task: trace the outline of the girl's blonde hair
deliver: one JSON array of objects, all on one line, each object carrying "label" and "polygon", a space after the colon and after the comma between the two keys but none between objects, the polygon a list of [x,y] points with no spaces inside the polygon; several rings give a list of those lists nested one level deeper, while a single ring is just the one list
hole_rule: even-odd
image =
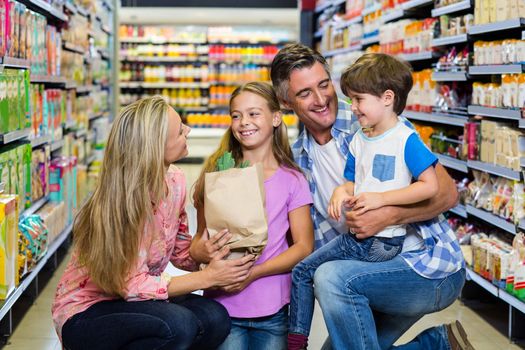
[{"label": "girl's blonde hair", "polygon": [[165,196],[165,174],[164,153],[168,127],[168,105],[162,97],[156,96],[140,100],[124,108],[115,119],[110,132],[98,182],[93,194],[79,212],[74,223],[74,244],[80,264],[87,269],[91,280],[106,293],[123,296],[129,272],[136,263],[144,230],[153,220],[153,205],[158,204]]},{"label": "girl's blonde hair", "polygon": [[[221,140],[218,148],[205,162],[199,177],[195,185],[195,190],[193,195],[194,207],[202,207],[204,204],[204,178],[205,173],[216,171],[216,166],[217,160],[226,152],[230,150],[237,166],[241,163],[243,159],[242,149],[240,144],[234,136],[230,126],[224,134]],[[273,128],[272,146],[273,154],[280,166],[283,166],[301,172],[303,172],[294,161],[288,138],[287,128],[283,121],[279,126]],[[232,104],[235,98],[244,92],[249,92],[257,95],[265,99],[271,112],[273,113],[281,111],[278,99],[272,86],[266,83],[258,82],[249,82],[235,89],[230,98],[229,105],[231,110]]]}]

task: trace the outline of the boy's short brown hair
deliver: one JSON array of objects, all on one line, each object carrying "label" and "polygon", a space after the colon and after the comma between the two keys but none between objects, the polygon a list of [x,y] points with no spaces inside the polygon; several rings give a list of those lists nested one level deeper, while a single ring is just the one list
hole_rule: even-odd
[{"label": "boy's short brown hair", "polygon": [[407,96],[413,85],[412,72],[411,66],[407,63],[387,54],[375,53],[369,53],[362,56],[353,64],[344,70],[340,83],[342,92],[348,96],[350,91],[357,93],[367,93],[378,97],[382,96],[385,91],[391,90],[395,93],[394,102],[394,112],[398,115],[402,113],[406,105]]}]

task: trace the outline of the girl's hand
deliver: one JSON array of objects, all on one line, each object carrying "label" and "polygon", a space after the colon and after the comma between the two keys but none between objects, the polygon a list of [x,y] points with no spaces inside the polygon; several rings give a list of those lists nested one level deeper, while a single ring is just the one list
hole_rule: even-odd
[{"label": "girl's hand", "polygon": [[249,272],[248,276],[243,282],[237,283],[220,288],[225,292],[230,293],[238,293],[245,289],[246,287],[258,278],[256,270],[257,270],[257,265],[251,268]]},{"label": "girl's hand", "polygon": [[190,251],[192,258],[196,261],[206,263],[210,262],[219,252],[220,249],[224,247],[231,238],[232,234],[226,229],[221,231],[212,237],[210,239],[207,229],[204,229],[200,239],[194,243],[194,247]]},{"label": "girl's hand", "polygon": [[248,255],[238,259],[230,260],[223,260],[230,252],[228,247],[224,247],[214,256],[207,267],[203,271],[207,273],[209,279],[212,287],[221,287],[243,282],[249,276],[250,270],[254,263],[255,259],[254,255]]},{"label": "girl's hand", "polygon": [[382,193],[369,192],[365,192],[353,197],[349,202],[350,205],[353,206],[353,210],[356,215],[361,215],[365,213],[370,210],[379,208],[384,206],[384,202]]}]

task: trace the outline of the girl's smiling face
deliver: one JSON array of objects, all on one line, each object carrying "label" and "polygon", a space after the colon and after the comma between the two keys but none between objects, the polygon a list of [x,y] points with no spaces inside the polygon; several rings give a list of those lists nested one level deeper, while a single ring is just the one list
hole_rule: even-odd
[{"label": "girl's smiling face", "polygon": [[281,112],[272,112],[269,108],[267,101],[262,97],[256,94],[246,91],[244,91],[234,98],[231,104],[231,113],[232,122],[231,129],[234,136],[239,142],[243,148],[250,149],[255,149],[265,145],[271,146],[274,127],[277,127],[281,122]]}]

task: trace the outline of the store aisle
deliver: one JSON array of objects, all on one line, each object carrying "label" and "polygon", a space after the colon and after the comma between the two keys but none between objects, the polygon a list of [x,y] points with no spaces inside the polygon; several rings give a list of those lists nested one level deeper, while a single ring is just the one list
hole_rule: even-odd
[{"label": "store aisle", "polygon": [[[450,322],[456,319],[460,320],[464,326],[476,350],[510,350],[521,349],[521,347],[510,343],[504,333],[506,328],[505,318],[507,314],[504,305],[470,301],[465,303],[458,301],[451,306],[441,312],[426,316],[410,329],[400,340],[399,344],[408,341],[421,331],[434,325]],[[67,263],[68,256],[62,262],[52,278],[17,327],[4,349],[13,350],[47,350],[62,349],[54,330],[51,318],[50,310],[56,286],[61,274]],[[320,310],[317,306],[314,317],[313,332],[309,349],[315,350],[320,349],[327,335],[327,331]],[[187,177],[189,195],[191,186],[199,174],[200,165],[181,165]],[[501,325],[500,332],[493,325]],[[188,216],[192,218],[194,213],[190,211]]]}]

